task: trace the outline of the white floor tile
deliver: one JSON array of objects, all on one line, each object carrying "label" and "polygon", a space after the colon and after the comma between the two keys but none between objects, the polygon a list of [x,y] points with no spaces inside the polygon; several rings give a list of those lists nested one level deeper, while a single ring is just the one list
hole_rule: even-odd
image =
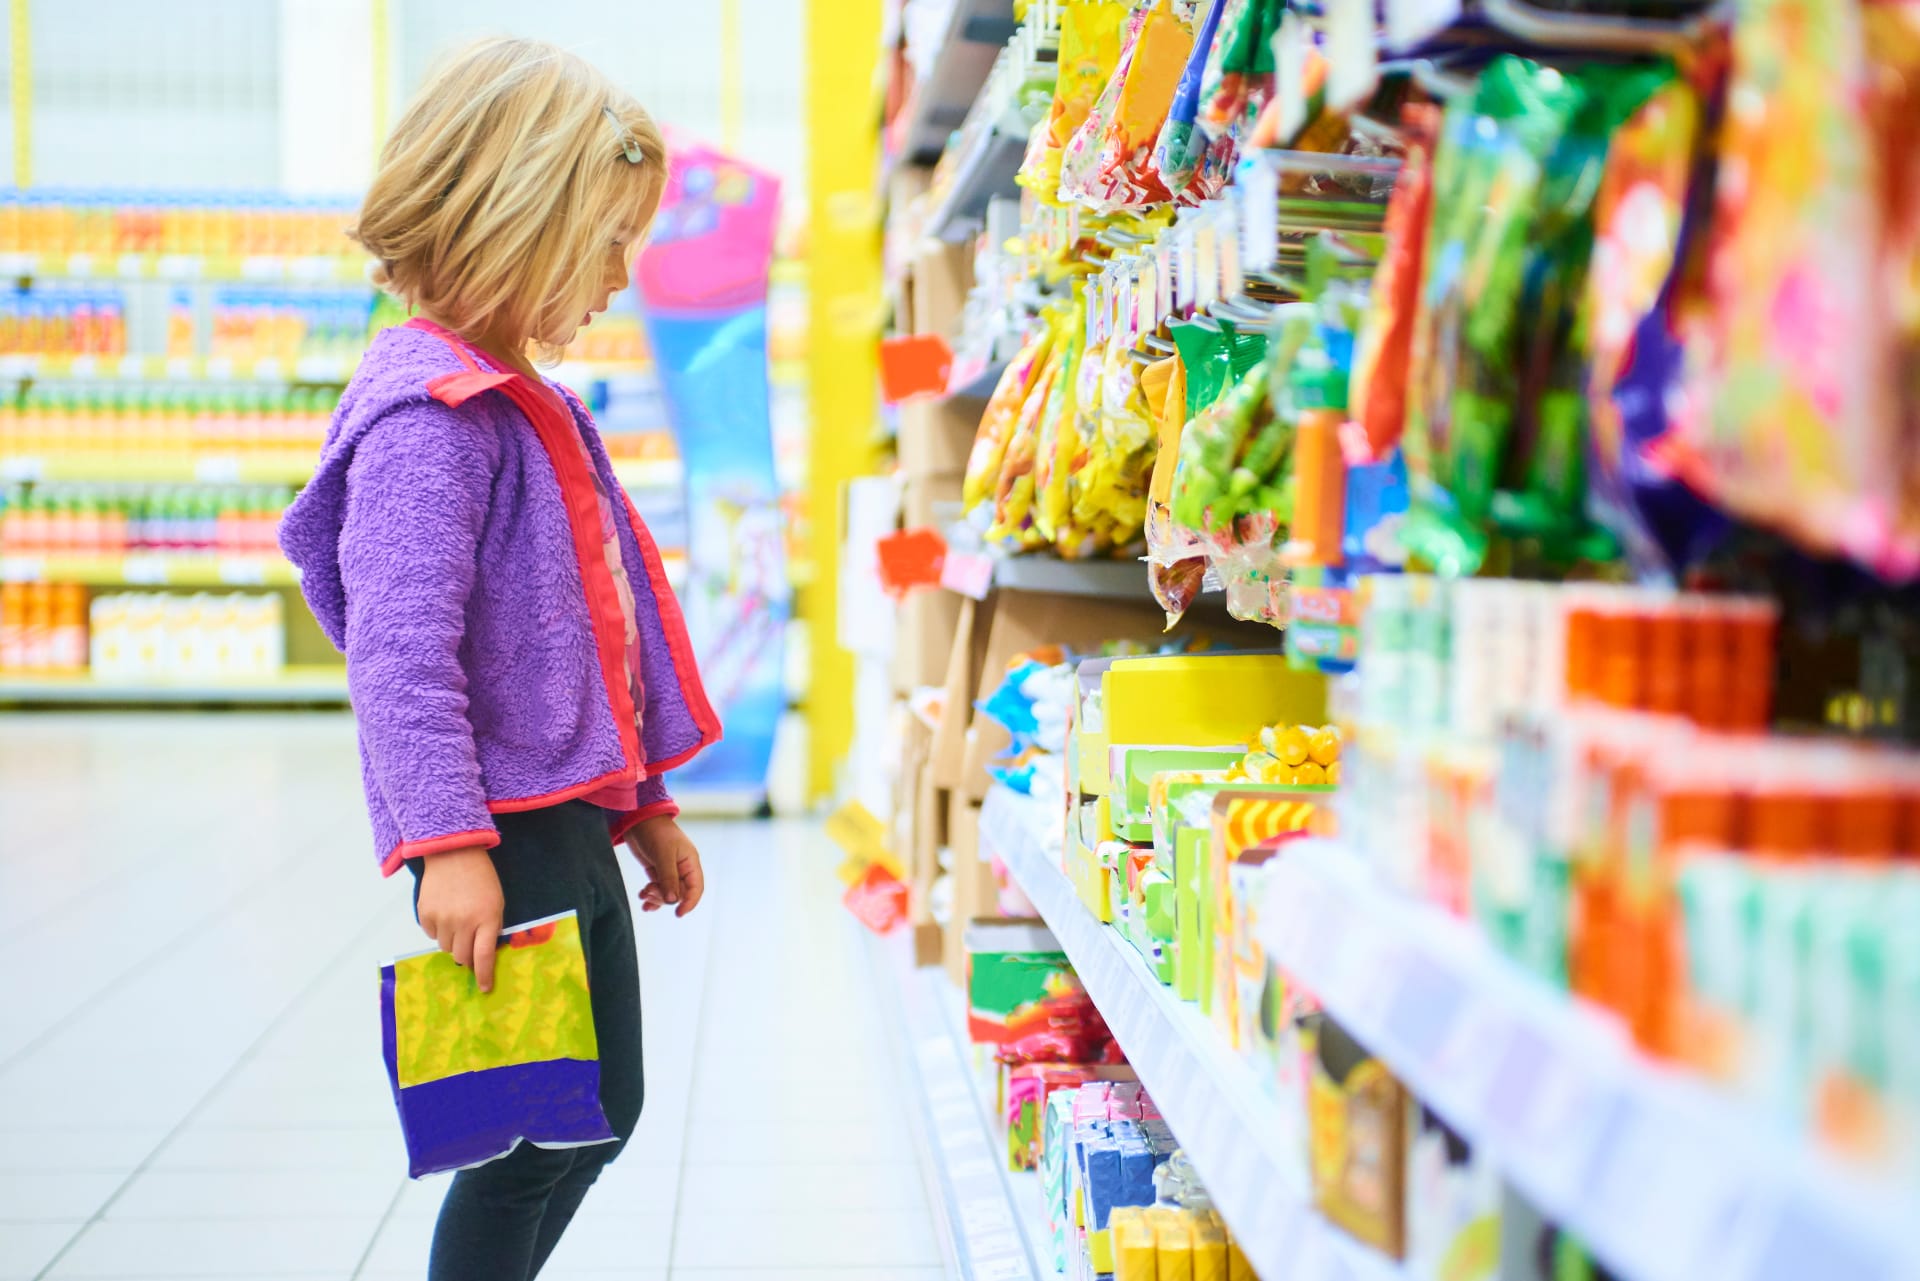
[{"label": "white floor tile", "polygon": [[157,1171],[351,1170],[376,1175],[404,1176],[408,1167],[405,1148],[396,1125],[361,1129],[319,1128],[239,1128],[193,1127],[179,1133],[152,1159],[151,1168]]},{"label": "white floor tile", "polygon": [[247,1171],[150,1170],[138,1176],[114,1202],[105,1217],[113,1220],[306,1218],[351,1219],[370,1224],[378,1222],[399,1193],[399,1178],[352,1171],[259,1169]]},{"label": "white floor tile", "polygon": [[817,1165],[827,1164],[912,1163],[915,1152],[900,1128],[866,1116],[854,1115],[838,1119],[797,1119],[790,1116],[774,1120],[735,1118],[695,1120],[688,1141],[688,1164]]},{"label": "white floor tile", "polygon": [[50,1281],[71,1278],[116,1278],[134,1275],[187,1278],[305,1276],[337,1277],[350,1274],[358,1262],[372,1228],[341,1220],[260,1219],[248,1221],[99,1222],[89,1226],[48,1275]]},{"label": "white floor tile", "polygon": [[[420,1281],[446,1177],[411,1183],[379,1054],[375,971],[386,958],[421,946],[404,879],[383,881],[372,866],[351,719],[332,715],[102,715],[10,717],[0,739],[0,973],[34,973],[34,984],[0,984],[0,1281],[36,1276],[65,1248],[50,1278],[312,1277],[325,1281]],[[839,901],[833,853],[811,825],[690,823],[709,867],[709,900],[687,921],[640,916],[635,925],[646,1022],[648,1102],[638,1135],[589,1197],[544,1280],[711,1281],[932,1281],[940,1262],[863,949]],[[105,793],[142,819],[139,841],[103,839],[72,817]],[[284,905],[325,929],[290,946]]]},{"label": "white floor tile", "polygon": [[125,1174],[115,1171],[55,1171],[40,1170],[0,1172],[0,1223],[40,1222],[58,1220],[87,1220],[125,1183]]},{"label": "white floor tile", "polygon": [[723,1267],[746,1268],[805,1267],[813,1268],[938,1267],[941,1261],[928,1213],[923,1208],[906,1211],[851,1211],[771,1212],[752,1217],[752,1231],[744,1231],[740,1215],[682,1213],[678,1225],[674,1259],[676,1268]]},{"label": "white floor tile", "polygon": [[84,1226],[81,1222],[50,1223],[0,1223],[0,1280],[35,1277]]},{"label": "white floor tile", "polygon": [[750,1219],[765,1213],[803,1214],[815,1211],[913,1211],[925,1208],[924,1184],[917,1164],[898,1164],[769,1166],[765,1165],[689,1165],[679,1190],[681,1208],[686,1214],[712,1217],[730,1214]]}]

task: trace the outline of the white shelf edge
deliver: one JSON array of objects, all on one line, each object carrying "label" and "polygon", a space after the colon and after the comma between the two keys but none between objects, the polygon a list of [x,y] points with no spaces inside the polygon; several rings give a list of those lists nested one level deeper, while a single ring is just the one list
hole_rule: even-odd
[{"label": "white shelf edge", "polygon": [[1304,842],[1279,860],[1258,916],[1262,943],[1276,962],[1314,992],[1324,1007],[1549,1215],[1575,1232],[1602,1260],[1633,1281],[1903,1281],[1920,1278],[1920,1248],[1912,1206],[1850,1174],[1704,1082],[1638,1056],[1618,1029],[1501,957],[1476,930],[1430,906],[1394,895],[1335,842]]},{"label": "white shelf edge", "polygon": [[1052,820],[1043,807],[998,785],[990,788],[981,816],[982,842],[998,853],[1054,933],[1145,1086],[1199,1173],[1258,1275],[1295,1281],[1393,1281],[1405,1275],[1399,1263],[1347,1236],[1316,1213],[1301,1174],[1306,1156],[1282,1151],[1285,1126],[1277,1102],[1263,1093],[1250,1067],[1235,1056],[1201,1014],[1155,978],[1131,944],[1084,909],[1064,874],[1034,835]]},{"label": "white shelf edge", "polygon": [[945,982],[944,972],[915,970],[903,935],[883,939],[867,934],[870,968],[891,975],[877,980],[888,992],[901,1042],[895,1049],[900,1069],[907,1078],[909,1104],[933,1209],[940,1218],[950,1274],[964,1281],[1060,1281],[1058,1273],[1037,1263],[1031,1219],[1038,1187],[1020,1189],[1029,1195],[1016,1195],[1015,1175],[1006,1169],[1005,1146],[997,1141],[960,1048],[931,984]]}]

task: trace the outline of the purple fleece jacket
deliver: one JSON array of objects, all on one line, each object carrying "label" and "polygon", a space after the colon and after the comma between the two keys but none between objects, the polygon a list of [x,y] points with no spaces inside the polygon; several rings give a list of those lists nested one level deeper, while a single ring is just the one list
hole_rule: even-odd
[{"label": "purple fleece jacket", "polygon": [[339,404],[315,476],[286,514],[280,539],[324,632],[346,655],[372,827],[382,868],[391,875],[408,857],[499,842],[491,814],[560,803],[621,779],[641,780],[639,809],[609,816],[612,837],[652,814],[677,812],[658,777],[719,738],[719,725],[702,691],[681,615],[645,526],[628,503],[617,533],[631,577],[641,641],[645,702],[635,734],[632,702],[610,667],[623,642],[613,580],[599,548],[600,528],[579,529],[598,504],[578,449],[554,450],[564,430],[581,434],[607,494],[623,494],[589,414],[567,393],[571,422],[520,379],[486,369],[472,350],[419,321],[378,334]]}]

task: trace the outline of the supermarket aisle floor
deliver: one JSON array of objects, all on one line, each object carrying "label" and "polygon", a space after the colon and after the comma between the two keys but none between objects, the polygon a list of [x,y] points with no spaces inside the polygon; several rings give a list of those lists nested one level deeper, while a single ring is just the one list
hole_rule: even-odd
[{"label": "supermarket aisle floor", "polygon": [[[421,1278],[442,1180],[409,1184],[377,1047],[373,978],[380,959],[420,946],[402,879],[383,883],[371,868],[349,720],[336,716],[13,716],[0,717],[0,1251],[0,1278]],[[831,850],[813,825],[691,824],[708,861],[708,903],[684,922],[645,917],[639,931],[647,1019],[648,1100],[638,1136],[588,1200],[544,1277],[711,1281],[931,1281],[945,1274],[857,930],[836,902]]]}]

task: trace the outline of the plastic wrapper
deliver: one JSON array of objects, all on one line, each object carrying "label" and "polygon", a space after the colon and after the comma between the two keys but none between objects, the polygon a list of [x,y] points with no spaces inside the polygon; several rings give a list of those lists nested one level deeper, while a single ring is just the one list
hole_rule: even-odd
[{"label": "plastic wrapper", "polygon": [[[1218,531],[1228,518],[1224,505],[1217,514],[1214,506],[1227,497],[1233,475],[1247,440],[1265,413],[1270,413],[1267,400],[1268,372],[1264,358],[1265,335],[1259,335],[1257,344],[1241,345],[1237,354],[1251,363],[1236,383],[1221,398],[1197,414],[1182,433],[1180,455],[1173,483],[1172,512],[1174,523],[1189,530]],[[1308,304],[1291,304],[1279,310],[1275,324],[1281,345],[1304,343],[1312,327],[1312,307]],[[1230,343],[1249,337],[1236,334]]]},{"label": "plastic wrapper", "polygon": [[1614,135],[1595,205],[1595,238],[1580,330],[1588,368],[1589,512],[1615,535],[1640,577],[1673,580],[1726,532],[1727,520],[1686,488],[1660,458],[1671,427],[1666,407],[1677,397],[1682,358],[1669,311],[1684,269],[1685,247],[1699,221],[1689,219],[1690,189],[1702,174],[1701,105],[1693,87],[1677,77],[1661,89]]},{"label": "plastic wrapper", "polygon": [[1060,41],[1054,95],[1046,116],[1033,135],[1020,172],[1020,181],[1042,196],[1057,195],[1065,151],[1071,139],[1085,121],[1112,74],[1119,57],[1121,32],[1127,9],[1111,0],[1067,0],[1060,21]]},{"label": "plastic wrapper", "polygon": [[1079,385],[1086,356],[1084,310],[1076,305],[1065,321],[1063,364],[1040,428],[1035,470],[1034,526],[1042,542],[1058,546],[1063,536],[1070,533],[1071,500],[1068,480],[1081,449],[1079,410]]},{"label": "plastic wrapper", "polygon": [[994,494],[1005,455],[1033,380],[1037,378],[1050,349],[1053,333],[1047,326],[1037,324],[1001,377],[985,408],[969,456],[963,480],[963,505],[969,512]]},{"label": "plastic wrapper", "polygon": [[569,913],[520,925],[502,934],[496,956],[494,989],[483,996],[469,970],[438,949],[402,957],[381,969],[383,1053],[406,1144],[411,1177],[477,1166],[506,1155],[523,1141],[545,1148],[579,1147],[616,1140],[600,1104],[597,1040],[577,914]]},{"label": "plastic wrapper", "polygon": [[1154,148],[1153,164],[1168,187],[1176,191],[1185,188],[1200,175],[1203,161],[1213,141],[1196,125],[1207,62],[1217,38],[1223,13],[1230,0],[1208,0],[1206,13],[1195,33],[1195,41]]},{"label": "plastic wrapper", "polygon": [[1056,334],[1048,343],[1048,354],[1035,381],[1028,391],[1007,443],[997,482],[993,521],[984,537],[1022,551],[1036,546],[1037,534],[1032,527],[1032,509],[1035,492],[1034,467],[1038,446],[1039,426],[1065,358]]},{"label": "plastic wrapper", "polygon": [[1521,59],[1502,56],[1483,72],[1475,95],[1449,108],[1435,157],[1433,207],[1421,308],[1415,329],[1405,445],[1414,501],[1403,535],[1411,549],[1443,574],[1470,574],[1478,569],[1486,553],[1493,498],[1511,432],[1520,383],[1515,353],[1528,240],[1540,203],[1546,159],[1585,98],[1579,82]]},{"label": "plastic wrapper", "polygon": [[1817,553],[1844,555],[1892,579],[1920,575],[1920,513],[1911,484],[1916,441],[1902,430],[1901,403],[1914,404],[1913,332],[1896,318],[1914,319],[1914,223],[1916,19],[1913,4],[1833,4],[1820,0],[1755,0],[1736,9],[1727,113],[1719,135],[1719,171],[1705,281],[1704,322],[1689,329],[1687,391],[1671,457],[1689,484],[1746,520],[1778,528]]},{"label": "plastic wrapper", "polygon": [[1130,14],[1117,67],[1098,101],[1068,145],[1062,168],[1061,194],[1102,211],[1145,208],[1170,202],[1172,193],[1152,164],[1153,149],[1193,42],[1185,26],[1174,14],[1170,0],[1155,0]]},{"label": "plastic wrapper", "polygon": [[1271,95],[1275,66],[1271,44],[1286,6],[1284,0],[1231,0],[1223,14],[1215,43],[1207,61],[1197,125],[1211,139],[1220,139],[1247,125]]},{"label": "plastic wrapper", "polygon": [[1440,124],[1438,107],[1415,103],[1404,112],[1403,131],[1408,137],[1407,153],[1388,206],[1384,230],[1386,250],[1371,287],[1368,314],[1358,336],[1350,380],[1350,416],[1362,428],[1371,458],[1380,459],[1398,444],[1405,426],[1407,378],[1431,212],[1432,151]]}]

